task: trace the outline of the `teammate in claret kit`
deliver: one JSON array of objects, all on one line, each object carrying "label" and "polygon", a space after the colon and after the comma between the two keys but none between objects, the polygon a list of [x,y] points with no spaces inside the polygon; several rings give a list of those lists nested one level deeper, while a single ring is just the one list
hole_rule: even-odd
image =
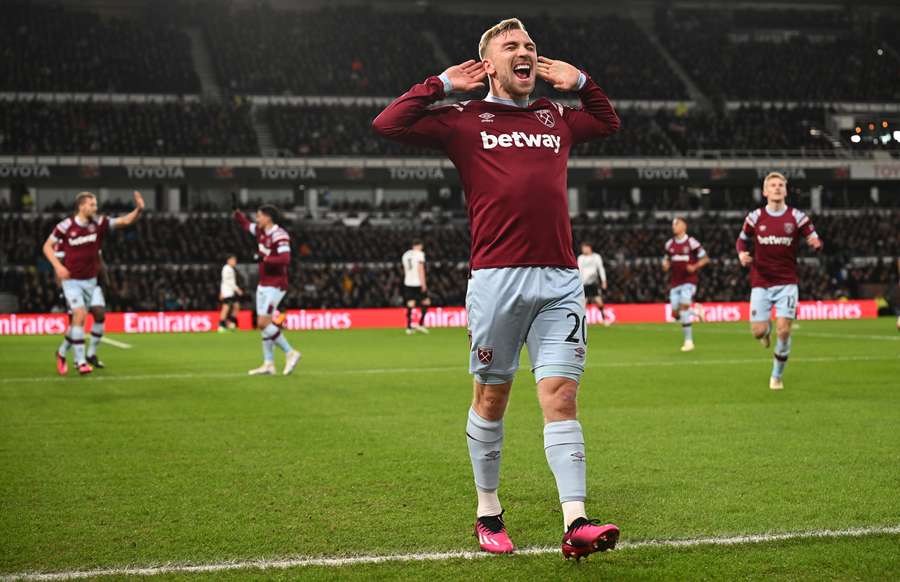
[{"label": "teammate in claret kit", "polygon": [[[105,235],[110,229],[128,226],[138,219],[145,205],[141,193],[134,191],[135,209],[125,215],[113,219],[97,214],[97,197],[89,192],[80,192],[75,199],[76,214],[58,223],[43,245],[43,253],[54,269],[57,279],[60,283],[71,315],[70,323],[62,343],[56,353],[56,365],[59,375],[68,374],[67,353],[71,348],[74,353],[74,364],[81,375],[90,374],[93,370],[85,351],[85,325],[88,307],[99,307],[102,299],[102,293],[97,295],[98,286],[97,277],[101,264],[100,254]],[[96,348],[103,333],[103,317],[95,321],[91,334],[91,359],[97,365]]]},{"label": "teammate in claret kit", "polygon": [[[527,344],[544,419],[544,447],[547,460],[556,481],[564,520],[563,555],[578,558],[614,547],[620,534],[617,526],[588,520],[585,508],[586,488],[585,441],[577,415],[576,397],[586,358],[587,336],[583,288],[574,254],[567,200],[567,161],[572,146],[616,133],[621,123],[608,97],[586,73],[563,61],[538,56],[536,46],[519,19],[506,19],[485,32],[479,41],[479,61],[472,60],[451,67],[415,86],[391,103],[373,122],[376,133],[407,144],[442,149],[458,169],[464,188],[471,231],[471,271],[466,302],[471,341],[469,370],[474,376],[474,401],[468,413],[466,434],[478,500],[475,529],[481,549],[495,554],[515,551],[506,528],[498,492],[504,430],[503,420],[522,345]],[[576,92],[584,107],[571,108],[544,98],[530,101],[537,76],[562,92]],[[488,94],[484,99],[431,107],[452,93],[482,89],[487,78]]]},{"label": "teammate in claret kit", "polygon": [[750,316],[752,333],[767,349],[770,345],[772,308],[775,308],[777,338],[774,353],[773,367],[769,383],[771,390],[782,390],[784,386],[782,378],[791,349],[791,325],[796,316],[799,296],[796,252],[801,237],[814,249],[819,250],[823,245],[810,218],[803,212],[787,205],[785,201],[787,194],[787,180],[781,173],[773,172],[764,177],[763,194],[767,201],[767,205],[748,213],[736,243],[736,247],[741,265],[751,267],[751,287]]},{"label": "teammate in claret kit", "polygon": [[263,205],[256,211],[256,223],[251,222],[238,208],[233,211],[235,219],[242,229],[255,237],[259,262],[259,279],[256,296],[257,310],[257,326],[261,332],[264,361],[260,367],[250,370],[248,375],[276,375],[274,360],[274,346],[278,346],[287,355],[283,375],[290,375],[301,359],[301,353],[293,349],[281,330],[273,321],[273,317],[279,304],[288,291],[288,275],[291,257],[290,248],[290,237],[287,231],[277,224],[279,213],[275,206]]},{"label": "teammate in claret kit", "polygon": [[664,271],[670,273],[670,299],[672,314],[682,325],[684,341],[680,351],[687,352],[694,350],[693,331],[692,324],[694,319],[693,302],[699,278],[698,271],[709,264],[710,260],[699,241],[687,234],[687,220],[682,217],[676,217],[672,223],[673,236],[665,244],[665,254],[662,265]]}]

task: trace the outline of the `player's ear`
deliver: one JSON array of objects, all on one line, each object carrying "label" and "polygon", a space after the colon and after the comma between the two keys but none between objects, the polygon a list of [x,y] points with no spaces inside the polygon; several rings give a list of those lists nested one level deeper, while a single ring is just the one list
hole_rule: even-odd
[{"label": "player's ear", "polygon": [[493,63],[490,59],[486,58],[482,62],[485,71],[489,76],[496,73],[496,69]]}]

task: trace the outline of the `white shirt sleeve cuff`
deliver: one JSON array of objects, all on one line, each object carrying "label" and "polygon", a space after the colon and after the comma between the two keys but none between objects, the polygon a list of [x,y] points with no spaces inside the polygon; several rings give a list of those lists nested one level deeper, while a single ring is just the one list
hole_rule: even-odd
[{"label": "white shirt sleeve cuff", "polygon": [[452,84],[449,78],[444,72],[439,75],[439,79],[443,82],[445,94],[448,95],[452,92]]},{"label": "white shirt sleeve cuff", "polygon": [[579,91],[583,88],[586,83],[587,79],[586,75],[582,72],[580,72],[577,88]]}]

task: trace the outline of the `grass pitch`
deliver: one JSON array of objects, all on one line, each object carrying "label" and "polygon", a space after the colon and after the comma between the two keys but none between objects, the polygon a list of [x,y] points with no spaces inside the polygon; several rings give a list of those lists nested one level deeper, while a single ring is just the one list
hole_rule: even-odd
[{"label": "grass pitch", "polygon": [[[131,351],[102,345],[100,355],[109,367],[89,377],[56,377],[52,355],[59,337],[0,338],[0,575],[178,563],[205,564],[238,560],[473,550],[474,494],[464,436],[465,415],[471,395],[465,330],[434,330],[430,336],[405,337],[401,329],[287,333],[305,357],[292,377],[247,378],[246,370],[259,364],[261,352],[257,333],[128,336]],[[852,322],[803,322],[796,335],[782,393],[767,389],[772,357],[750,338],[746,323],[695,325],[696,352],[682,355],[679,326],[637,325],[590,329],[588,365],[579,399],[588,452],[589,513],[620,525],[623,541],[633,541],[900,525],[900,342],[892,319]],[[787,579],[888,578],[900,572],[900,534],[852,538],[806,539],[724,547],[636,548],[595,556],[577,565],[556,554],[445,561],[167,575],[174,579],[330,578],[534,579],[782,577]],[[501,491],[511,537],[521,548],[559,544],[562,524],[554,483],[543,454],[541,417],[528,367],[518,377],[507,418]]]}]

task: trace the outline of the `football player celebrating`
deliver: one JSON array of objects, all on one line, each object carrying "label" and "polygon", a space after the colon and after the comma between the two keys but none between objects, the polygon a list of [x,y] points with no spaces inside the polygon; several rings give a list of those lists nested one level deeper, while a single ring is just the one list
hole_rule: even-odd
[{"label": "football player celebrating", "polygon": [[[749,213],[744,222],[736,244],[740,265],[751,267],[751,287],[750,316],[752,333],[767,349],[770,345],[771,325],[771,310],[775,308],[777,337],[770,383],[771,390],[781,390],[784,386],[782,377],[791,349],[791,325],[796,316],[798,299],[797,248],[801,236],[812,249],[820,250],[823,245],[809,217],[801,211],[786,205],[787,180],[781,173],[773,172],[764,177],[763,194],[767,201],[766,205]],[[752,242],[753,248],[752,255],[749,246]]]},{"label": "football player celebrating", "polygon": [[272,205],[263,205],[256,211],[256,223],[249,221],[242,211],[235,209],[234,214],[235,219],[242,229],[255,237],[259,259],[259,281],[256,294],[257,306],[257,327],[261,331],[264,361],[261,366],[249,371],[248,375],[272,375],[276,373],[274,362],[274,346],[278,346],[287,356],[283,374],[290,375],[301,359],[301,353],[293,349],[279,327],[273,323],[272,319],[276,309],[288,290],[288,275],[291,257],[290,250],[290,237],[287,231],[276,224],[280,212]]},{"label": "football player celebrating", "polygon": [[[90,374],[93,370],[86,357],[84,328],[88,306],[98,303],[96,295],[98,271],[101,263],[100,254],[105,235],[112,228],[119,228],[130,225],[138,219],[145,205],[141,193],[134,191],[135,208],[130,213],[116,218],[110,218],[97,214],[97,198],[92,192],[80,192],[75,199],[76,214],[58,223],[43,245],[43,253],[53,267],[57,278],[60,282],[72,318],[63,341],[56,353],[57,372],[62,376],[68,373],[67,352],[72,347],[74,354],[74,363],[81,375]],[[103,321],[94,323],[100,328],[92,331],[98,342],[102,333]],[[92,346],[96,351],[96,342]]]},{"label": "football player celebrating", "polygon": [[[519,19],[507,19],[485,31],[479,44],[480,61],[470,60],[423,81],[392,102],[372,123],[377,133],[404,143],[442,149],[456,166],[464,186],[471,231],[470,275],[466,303],[471,341],[470,371],[474,376],[474,399],[468,414],[466,435],[478,498],[476,531],[482,550],[503,554],[515,550],[504,523],[498,492],[504,433],[504,416],[523,344],[527,344],[544,420],[544,447],[547,460],[556,481],[564,519],[563,555],[579,557],[614,547],[620,529],[587,519],[586,508],[585,440],[577,415],[576,398],[586,356],[586,323],[583,289],[574,253],[567,201],[567,161],[572,146],[617,132],[620,121],[608,97],[586,73],[563,61],[538,56],[535,44]],[[544,98],[529,101],[538,76],[559,91],[576,92],[584,108],[570,108]],[[432,108],[432,104],[455,92],[469,92],[483,87],[487,78],[487,98]]]}]

